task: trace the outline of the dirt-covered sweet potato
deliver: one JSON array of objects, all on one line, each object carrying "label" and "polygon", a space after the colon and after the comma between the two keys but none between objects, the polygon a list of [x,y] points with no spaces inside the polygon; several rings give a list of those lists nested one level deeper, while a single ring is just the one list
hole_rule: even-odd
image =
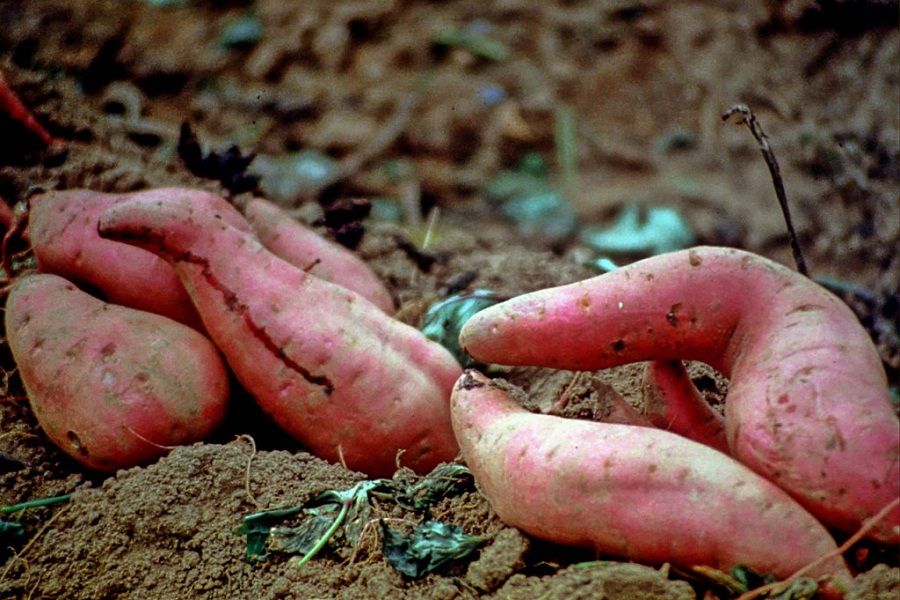
[{"label": "dirt-covered sweet potato", "polygon": [[48,437],[67,454],[89,468],[107,472],[148,462],[166,452],[166,447],[200,441],[220,423],[226,411],[229,385],[226,368],[214,345],[198,331],[162,316],[102,302],[77,288],[73,283],[52,274],[36,274],[17,280],[7,299],[5,319],[6,335],[35,416]]}]

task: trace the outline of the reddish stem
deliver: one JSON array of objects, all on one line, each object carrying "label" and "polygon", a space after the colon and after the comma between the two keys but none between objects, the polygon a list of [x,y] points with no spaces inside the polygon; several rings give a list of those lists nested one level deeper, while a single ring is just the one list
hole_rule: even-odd
[{"label": "reddish stem", "polygon": [[6,80],[1,70],[0,73],[0,112],[6,113],[11,119],[21,124],[41,139],[43,143],[49,146],[57,143],[57,141],[32,115],[26,107],[12,90]]}]

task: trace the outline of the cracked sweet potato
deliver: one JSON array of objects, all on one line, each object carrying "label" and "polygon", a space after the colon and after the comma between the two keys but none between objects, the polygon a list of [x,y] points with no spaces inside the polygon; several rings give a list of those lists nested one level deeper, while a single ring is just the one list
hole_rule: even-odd
[{"label": "cracked sweet potato", "polygon": [[[782,579],[837,548],[833,540],[822,525],[783,490],[726,455],[678,435],[650,427],[583,421],[530,413],[513,402],[504,391],[478,372],[468,371],[457,381],[451,400],[453,426],[467,465],[498,516],[505,522],[541,539],[588,548],[645,563],[672,563],[687,567],[705,565],[726,571],[740,564]],[[838,555],[809,574],[815,576],[830,575],[845,582],[851,578],[842,558]]]},{"label": "cracked sweet potato", "polygon": [[202,318],[207,331],[224,354],[237,377],[274,421],[320,456],[376,477],[392,474],[398,461],[419,472],[426,472],[439,463],[454,458],[458,449],[450,425],[448,398],[461,369],[450,353],[414,328],[393,319],[357,293],[318,278],[276,257],[250,235],[236,229],[186,198],[174,203],[137,199],[112,206],[100,220],[100,235],[134,244],[163,256],[173,265]]},{"label": "cracked sweet potato", "polygon": [[387,314],[391,314],[394,309],[393,299],[384,285],[364,262],[351,252],[338,244],[331,242],[300,223],[274,204],[261,198],[253,198],[244,209],[245,215],[263,246],[276,255],[297,267],[303,269],[320,278],[353,290],[377,306]]},{"label": "cracked sweet potato", "polygon": [[87,285],[100,291],[108,302],[163,315],[190,326],[199,327],[200,321],[187,295],[171,267],[157,256],[135,247],[100,238],[97,232],[97,223],[100,215],[111,206],[130,198],[142,198],[167,200],[188,196],[216,211],[231,224],[247,232],[251,229],[240,213],[220,197],[205,191],[179,188],[161,188],[126,194],[109,194],[86,190],[55,191],[30,198],[28,233],[40,271],[59,275],[80,285]]},{"label": "cracked sweet potato", "polygon": [[[467,322],[461,333],[461,345],[478,360],[515,365],[538,365],[577,370],[593,370],[644,360],[690,359],[704,361],[731,378],[724,415],[730,454],[787,491],[825,524],[851,532],[894,500],[900,491],[900,425],[890,402],[884,368],[868,335],[846,304],[810,280],[763,257],[735,249],[703,247],[653,257],[589,280],[520,296],[480,312]],[[884,542],[900,542],[900,509],[896,509],[870,533],[872,538]]]},{"label": "cracked sweet potato", "polygon": [[218,425],[226,413],[229,383],[225,365],[213,344],[196,330],[161,316],[103,302],[78,289],[74,284],[56,275],[38,274],[19,279],[13,286],[6,304],[5,325],[6,335],[35,416],[48,437],[67,454],[86,467],[107,472],[146,463],[167,452],[165,447],[200,441]]}]

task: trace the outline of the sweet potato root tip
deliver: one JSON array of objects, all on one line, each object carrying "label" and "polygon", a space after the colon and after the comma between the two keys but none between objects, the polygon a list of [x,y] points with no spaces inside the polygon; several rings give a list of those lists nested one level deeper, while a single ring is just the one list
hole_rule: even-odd
[{"label": "sweet potato root tip", "polygon": [[[900,427],[889,398],[884,370],[870,338],[847,306],[817,284],[767,259],[736,249],[701,247],[650,258],[589,280],[527,294],[477,313],[463,328],[459,341],[473,357],[487,363],[545,366],[575,370],[595,370],[643,360],[702,360],[731,378],[725,418],[728,447],[734,457],[782,487],[822,521],[840,530],[853,531],[895,497],[900,486]],[[888,543],[900,542],[900,508],[871,533],[871,538]],[[590,311],[582,310],[587,297]]]}]

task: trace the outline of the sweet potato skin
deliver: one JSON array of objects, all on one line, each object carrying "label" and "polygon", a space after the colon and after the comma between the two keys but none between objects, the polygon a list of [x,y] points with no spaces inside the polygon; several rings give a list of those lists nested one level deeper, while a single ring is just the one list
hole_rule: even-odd
[{"label": "sweet potato skin", "polygon": [[[734,457],[782,487],[827,525],[852,532],[895,498],[900,487],[900,426],[890,403],[884,371],[873,344],[849,308],[826,290],[781,265],[742,250],[701,247],[650,258],[589,280],[521,296],[476,314],[461,331],[461,343],[477,360],[584,370],[604,368],[644,360],[694,359],[708,363],[731,378],[725,417],[729,447]],[[900,509],[894,511],[871,534],[872,539],[893,543],[900,540]]]},{"label": "sweet potato skin", "polygon": [[[463,456],[481,490],[504,522],[545,540],[594,549],[644,563],[672,563],[683,566],[707,565],[726,571],[739,564],[783,578],[836,548],[834,541],[818,521],[778,487],[722,453],[672,433],[653,428],[575,420],[529,413],[514,403],[508,395],[480,373],[467,371],[455,385],[451,403],[453,425]],[[839,555],[813,572],[813,576],[830,575],[849,581],[848,570]]]},{"label": "sweet potato skin", "polygon": [[8,341],[37,420],[49,438],[66,453],[87,468],[108,472],[149,462],[166,452],[165,447],[200,441],[220,423],[226,412],[229,387],[226,367],[214,345],[198,331],[161,316],[103,302],[79,290],[73,283],[52,274],[33,274],[15,282],[6,305],[5,323]]},{"label": "sweet potato skin", "polygon": [[461,369],[449,352],[414,328],[392,319],[355,292],[317,278],[271,254],[258,241],[186,202],[175,204],[136,200],[113,207],[101,218],[100,234],[140,245],[164,256],[174,265],[214,341],[223,352],[241,384],[253,394],[262,408],[283,428],[318,455],[376,477],[393,474],[401,450],[399,463],[425,473],[437,464],[454,458],[458,449],[450,425],[448,398]]},{"label": "sweet potato skin", "polygon": [[41,272],[57,274],[78,284],[86,284],[101,291],[108,302],[163,315],[190,326],[200,327],[200,320],[171,266],[153,254],[135,247],[100,238],[97,232],[97,223],[100,215],[113,204],[135,197],[165,200],[189,196],[205,204],[240,229],[249,231],[250,227],[238,211],[222,198],[204,191],[179,188],[159,188],[127,194],[109,194],[86,190],[55,191],[30,198],[28,234]]},{"label": "sweet potato skin", "polygon": [[254,198],[248,202],[244,210],[245,217],[252,226],[257,238],[269,251],[297,267],[307,271],[320,278],[355,291],[390,315],[394,309],[394,302],[389,292],[367,265],[355,255],[343,247],[324,238],[297,221],[276,205],[262,198]]}]

